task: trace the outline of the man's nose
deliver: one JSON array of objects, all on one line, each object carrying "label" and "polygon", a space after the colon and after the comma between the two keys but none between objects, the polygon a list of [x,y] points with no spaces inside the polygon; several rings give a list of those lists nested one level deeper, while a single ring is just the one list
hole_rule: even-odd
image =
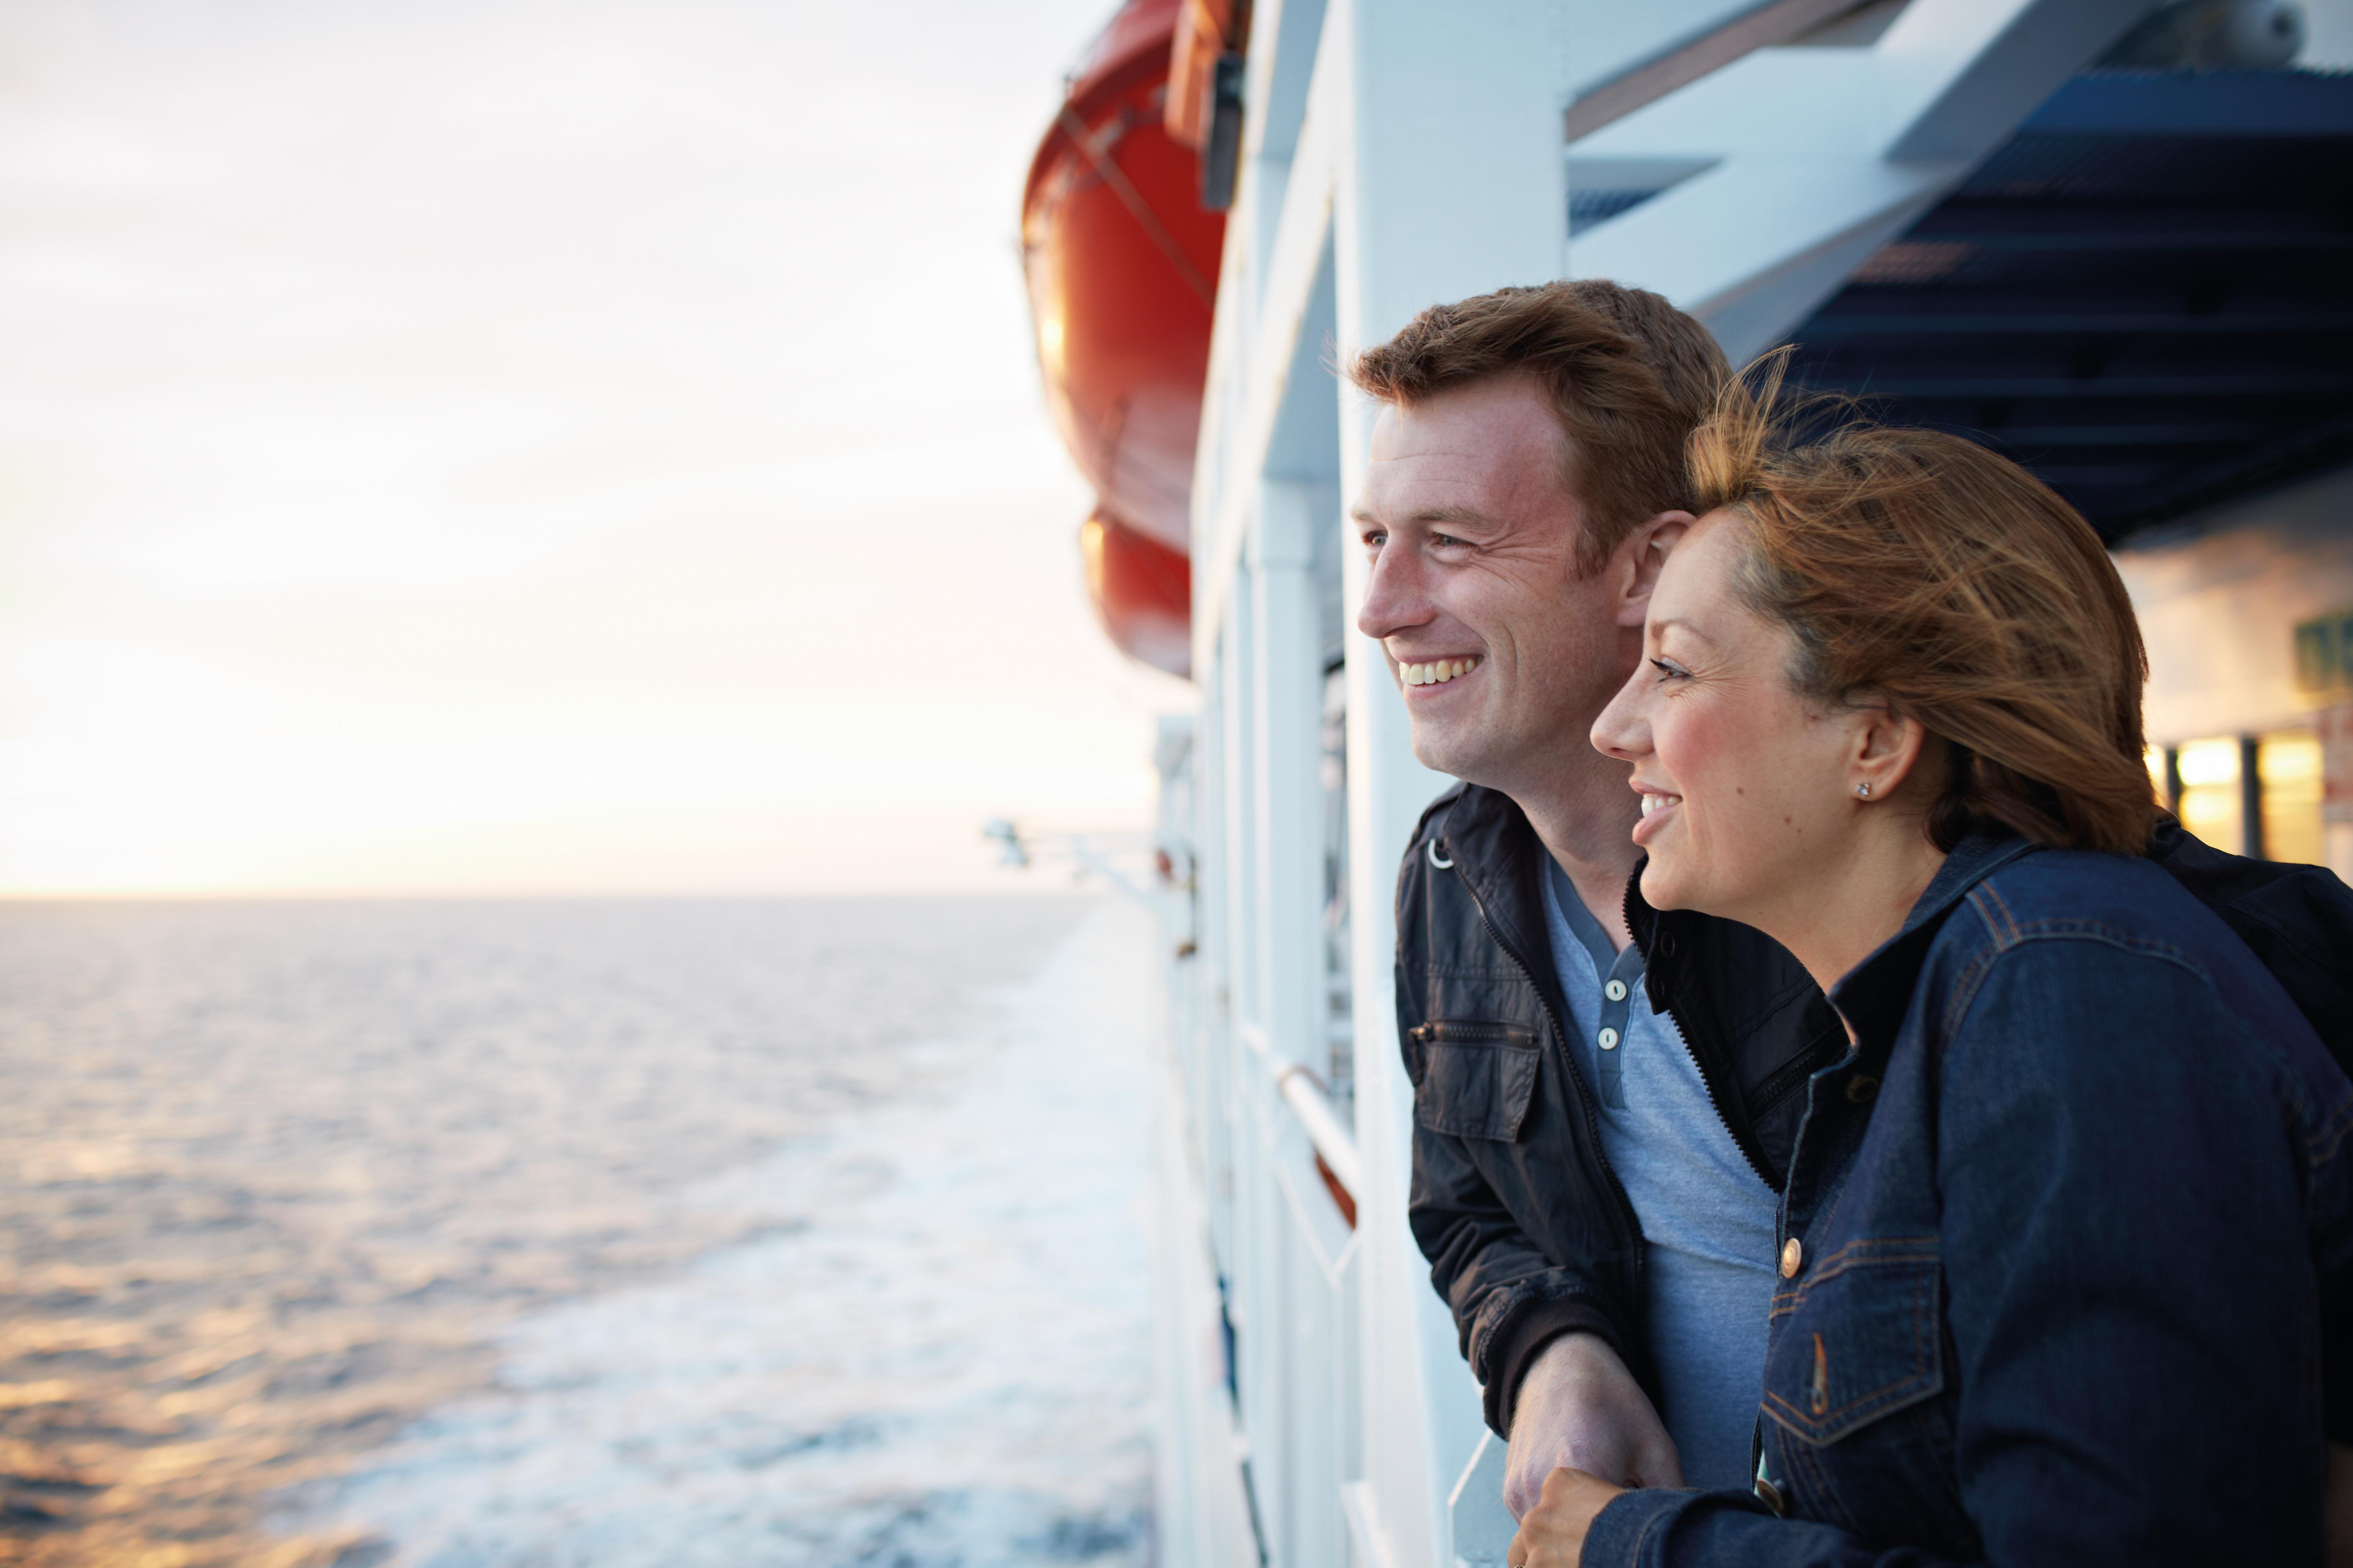
[{"label": "man's nose", "polygon": [[1356,621],[1358,630],[1377,641],[1431,619],[1431,612],[1407,552],[1385,546],[1372,557],[1364,598]]}]

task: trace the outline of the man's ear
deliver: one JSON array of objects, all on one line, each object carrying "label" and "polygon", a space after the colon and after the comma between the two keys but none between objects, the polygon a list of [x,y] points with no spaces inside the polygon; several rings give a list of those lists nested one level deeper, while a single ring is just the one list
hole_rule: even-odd
[{"label": "man's ear", "polygon": [[1688,511],[1672,510],[1654,515],[1638,527],[1620,549],[1620,576],[1623,587],[1617,608],[1617,624],[1622,626],[1641,626],[1647,613],[1648,603],[1668,552],[1696,520]]}]

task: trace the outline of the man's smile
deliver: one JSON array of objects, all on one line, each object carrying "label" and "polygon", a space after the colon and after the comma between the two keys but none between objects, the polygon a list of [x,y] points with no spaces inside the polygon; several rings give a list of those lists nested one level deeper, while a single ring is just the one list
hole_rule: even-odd
[{"label": "man's smile", "polygon": [[1397,668],[1401,684],[1409,687],[1441,685],[1471,672],[1484,661],[1479,655],[1416,662],[1398,660]]}]

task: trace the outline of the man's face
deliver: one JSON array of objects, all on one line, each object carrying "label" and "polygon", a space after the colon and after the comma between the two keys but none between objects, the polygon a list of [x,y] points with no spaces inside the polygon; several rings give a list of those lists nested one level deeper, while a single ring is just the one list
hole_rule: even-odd
[{"label": "man's face", "polygon": [[1590,769],[1588,731],[1630,669],[1640,648],[1620,611],[1625,586],[1617,569],[1580,577],[1576,564],[1583,507],[1562,483],[1566,437],[1538,383],[1510,376],[1451,390],[1409,408],[1388,406],[1376,426],[1356,523],[1372,568],[1357,627],[1380,641],[1407,700],[1414,753],[1426,766],[1518,796],[1561,768]]}]

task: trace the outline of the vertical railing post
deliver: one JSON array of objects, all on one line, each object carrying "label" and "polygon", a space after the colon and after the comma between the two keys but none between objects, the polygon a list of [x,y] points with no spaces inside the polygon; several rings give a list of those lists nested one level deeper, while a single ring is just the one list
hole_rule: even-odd
[{"label": "vertical railing post", "polygon": [[[1344,50],[1345,76],[1320,103],[1341,115],[1335,216],[1337,350],[1343,357],[1391,335],[1425,306],[1513,284],[1543,282],[1561,273],[1567,245],[1559,6],[1549,0],[1474,0],[1437,7],[1418,0],[1335,0],[1324,47]],[[1402,703],[1378,646],[1353,633],[1346,643],[1352,917],[1356,1004],[1356,1122],[1366,1190],[1358,1194],[1365,1479],[1356,1495],[1391,1568],[1442,1563],[1448,1550],[1447,1496],[1482,1433],[1475,1389],[1456,1351],[1453,1328],[1405,1224],[1412,1096],[1398,1055],[1390,984],[1398,860],[1419,811],[1448,782],[1414,761]],[[1343,510],[1357,499],[1374,412],[1344,389],[1341,436]],[[1351,550],[1345,592],[1351,617],[1364,593],[1362,556]]]},{"label": "vertical railing post", "polygon": [[[1314,486],[1262,479],[1247,548],[1256,635],[1254,692],[1260,985],[1270,1069],[1294,1063],[1322,1069],[1326,998],[1320,940],[1322,830],[1320,617],[1314,568]],[[1285,1568],[1339,1568],[1344,1542],[1333,1451],[1336,1435],[1323,1430],[1332,1379],[1334,1295],[1295,1214],[1277,1212],[1268,1215],[1268,1289],[1282,1292],[1282,1323],[1264,1330],[1280,1366],[1271,1371],[1279,1391],[1282,1458],[1279,1475],[1270,1470],[1267,1521],[1271,1550],[1280,1549]],[[1266,1077],[1270,1142],[1285,1151],[1286,1174],[1296,1186],[1312,1182],[1311,1158],[1289,1152],[1303,1146]]]},{"label": "vertical railing post", "polygon": [[1254,689],[1260,938],[1257,951],[1270,1047],[1279,1059],[1321,1068],[1324,969],[1316,939],[1321,892],[1320,687],[1316,586],[1313,574],[1313,486],[1264,479],[1249,554],[1257,641]]}]

